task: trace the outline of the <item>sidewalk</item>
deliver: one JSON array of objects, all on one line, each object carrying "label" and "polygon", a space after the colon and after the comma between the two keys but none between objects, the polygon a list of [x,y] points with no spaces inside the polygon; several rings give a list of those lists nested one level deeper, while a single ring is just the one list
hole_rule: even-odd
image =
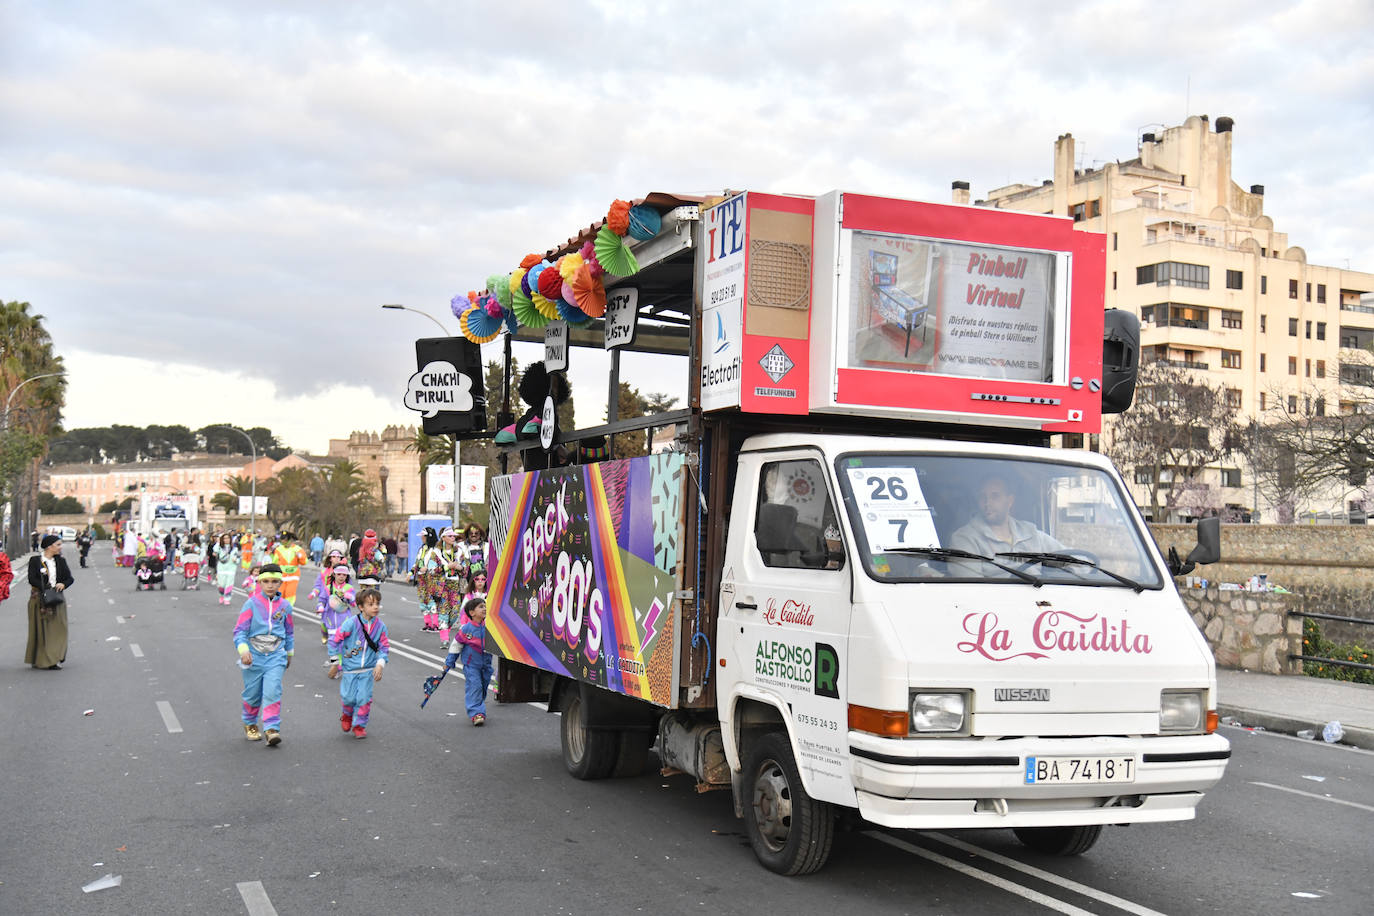
[{"label": "sidewalk", "polygon": [[1297,675],[1279,676],[1219,668],[1217,672],[1218,686],[1218,712],[1221,717],[1233,717],[1245,726],[1263,726],[1266,730],[1292,734],[1307,728],[1316,731],[1319,741],[1322,727],[1331,720],[1339,721],[1345,733],[1340,743],[1374,750],[1374,686]]}]

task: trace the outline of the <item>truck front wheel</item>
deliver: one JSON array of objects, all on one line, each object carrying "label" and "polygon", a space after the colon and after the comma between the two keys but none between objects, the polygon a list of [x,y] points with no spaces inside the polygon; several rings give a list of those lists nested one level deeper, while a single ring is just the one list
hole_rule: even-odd
[{"label": "truck front wheel", "polygon": [[1075,856],[1086,852],[1096,843],[1103,829],[1103,824],[1091,825],[1048,827],[1014,828],[1013,832],[1019,841],[1030,850],[1046,855],[1063,856]]},{"label": "truck front wheel", "polygon": [[758,859],[769,870],[788,876],[813,873],[824,865],[830,853],[834,835],[834,812],[829,804],[812,799],[803,787],[788,741],[783,733],[771,732],[751,743],[744,769],[744,818],[746,831]]},{"label": "truck front wheel", "polygon": [[570,774],[579,779],[586,780],[602,779],[609,776],[616,765],[620,750],[620,736],[616,731],[594,730],[587,727],[585,705],[576,688],[565,694],[560,723],[560,737],[565,765]]}]

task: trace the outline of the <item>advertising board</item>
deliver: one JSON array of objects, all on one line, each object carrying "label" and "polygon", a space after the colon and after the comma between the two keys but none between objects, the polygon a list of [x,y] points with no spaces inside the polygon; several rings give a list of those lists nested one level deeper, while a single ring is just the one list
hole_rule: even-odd
[{"label": "advertising board", "polygon": [[489,640],[503,657],[661,705],[670,705],[674,694],[675,630],[673,608],[676,594],[686,469],[686,457],[675,452],[584,465],[519,473],[492,479],[490,541],[493,558],[487,598]]}]

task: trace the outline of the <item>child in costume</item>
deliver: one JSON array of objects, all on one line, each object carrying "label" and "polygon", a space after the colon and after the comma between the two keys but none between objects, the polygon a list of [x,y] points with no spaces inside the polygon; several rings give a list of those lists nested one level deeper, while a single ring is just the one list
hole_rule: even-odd
[{"label": "child in costume", "polygon": [[463,599],[463,604],[465,608],[467,603],[475,598],[485,598],[487,587],[487,577],[485,571],[476,571],[472,574],[469,589]]},{"label": "child in costume", "polygon": [[428,631],[438,630],[438,613],[436,605],[442,580],[441,554],[438,549],[438,535],[432,527],[426,527],[423,532],[421,545],[418,552],[416,561],[411,570],[411,578],[415,585],[423,619],[423,630]]},{"label": "child in costume", "polygon": [[[349,581],[352,572],[345,563],[341,562],[329,569],[330,582],[320,597],[320,609],[321,625],[326,637],[326,645],[345,621],[357,611],[357,593]],[[337,662],[338,658],[331,653],[330,659],[331,663]]]},{"label": "child in costume", "polygon": [[445,529],[441,535],[440,555],[443,572],[442,586],[436,602],[441,643],[446,646],[450,640],[451,632],[458,626],[464,596],[470,587],[468,578],[470,569],[467,553],[458,543],[456,531],[451,527]]},{"label": "child in costume", "polygon": [[279,595],[282,579],[281,569],[274,564],[267,564],[259,572],[255,589],[243,606],[233,632],[234,642],[239,657],[244,687],[242,695],[242,720],[247,740],[256,741],[266,737],[268,746],[280,744],[280,722],[283,675],[294,654],[293,606]]},{"label": "child in costume", "polygon": [[484,599],[476,598],[467,602],[462,609],[463,622],[458,626],[446,663],[452,666],[455,652],[462,663],[465,680],[465,706],[473,726],[483,726],[486,718],[485,700],[492,674],[492,655],[485,651],[486,627],[486,603]]},{"label": "child in costume", "polygon": [[237,570],[236,551],[230,535],[225,534],[220,537],[218,544],[213,548],[216,560],[215,573],[215,580],[217,588],[220,593],[219,603],[225,605],[231,604]]},{"label": "child in costume", "polygon": [[343,622],[329,642],[331,656],[338,659],[331,664],[329,675],[332,679],[342,671],[340,690],[342,712],[340,722],[343,731],[360,739],[365,738],[375,682],[380,682],[389,653],[389,640],[385,623],[378,618],[381,608],[381,594],[377,588],[365,588],[358,595],[359,612]]},{"label": "child in costume", "polygon": [[368,528],[357,543],[357,555],[352,557],[356,569],[359,584],[379,587],[385,577],[385,550],[381,547],[375,530]]},{"label": "child in costume", "polygon": [[329,630],[325,623],[324,617],[328,608],[329,588],[331,583],[330,570],[344,560],[342,551],[335,550],[329,552],[323,559],[323,566],[317,574],[314,586],[308,595],[308,599],[317,602],[316,612],[321,618],[322,645],[327,645]]},{"label": "child in costume", "polygon": [[253,565],[249,570],[249,572],[243,584],[243,588],[251,594],[256,588],[256,581],[261,571],[261,567],[257,565]]}]

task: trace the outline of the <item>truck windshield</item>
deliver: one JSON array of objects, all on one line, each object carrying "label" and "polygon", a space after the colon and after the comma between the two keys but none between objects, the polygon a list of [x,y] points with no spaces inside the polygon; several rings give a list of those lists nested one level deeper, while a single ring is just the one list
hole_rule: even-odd
[{"label": "truck windshield", "polygon": [[1163,581],[1141,536],[1129,503],[1112,476],[1097,468],[1057,462],[975,455],[849,453],[838,458],[836,466],[846,508],[858,541],[856,556],[872,577],[881,581],[975,581],[1158,589]]}]

